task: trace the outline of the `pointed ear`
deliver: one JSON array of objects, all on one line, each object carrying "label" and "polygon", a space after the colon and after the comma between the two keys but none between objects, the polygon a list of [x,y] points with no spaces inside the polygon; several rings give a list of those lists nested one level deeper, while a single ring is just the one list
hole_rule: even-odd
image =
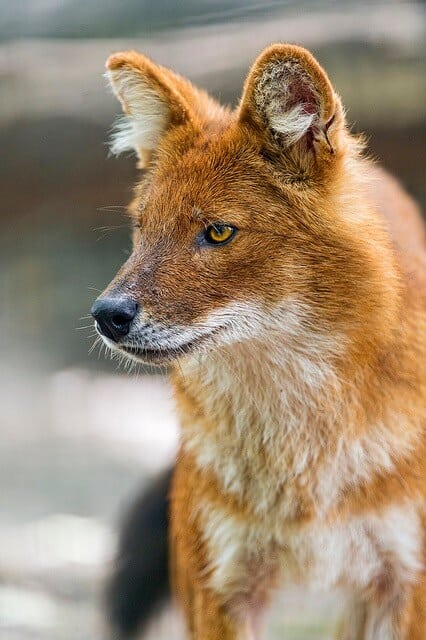
[{"label": "pointed ear", "polygon": [[262,136],[266,143],[281,151],[296,150],[299,160],[313,151],[318,159],[318,153],[333,155],[339,145],[341,132],[344,127],[344,115],[340,100],[335,93],[325,72],[314,58],[307,50],[294,45],[276,44],[264,50],[254,64],[247,78],[239,111],[240,122],[248,124]]},{"label": "pointed ear", "polygon": [[147,165],[162,136],[170,127],[183,124],[191,119],[189,105],[179,90],[179,85],[183,83],[182,79],[135,51],[127,51],[114,54],[106,61],[107,75],[114,92],[121,103],[125,116],[124,120],[119,122],[113,134],[111,148],[113,153],[118,154],[127,150],[135,150],[139,158],[139,165],[142,169]]}]

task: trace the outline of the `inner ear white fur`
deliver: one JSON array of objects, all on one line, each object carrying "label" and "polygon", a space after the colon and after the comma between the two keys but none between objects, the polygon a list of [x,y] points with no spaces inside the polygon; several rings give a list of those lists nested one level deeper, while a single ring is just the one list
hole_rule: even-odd
[{"label": "inner ear white fur", "polygon": [[111,137],[110,148],[113,154],[118,154],[130,150],[134,150],[142,158],[157,147],[159,141],[168,126],[170,119],[170,111],[166,101],[148,82],[139,72],[126,69],[120,69],[106,72],[114,92],[120,101],[125,115],[117,120]]},{"label": "inner ear white fur", "polygon": [[303,68],[296,60],[274,61],[266,66],[257,85],[254,96],[257,108],[264,116],[270,129],[274,132],[281,134],[286,145],[290,146],[298,141],[312,128],[320,125],[320,98],[311,79]]}]

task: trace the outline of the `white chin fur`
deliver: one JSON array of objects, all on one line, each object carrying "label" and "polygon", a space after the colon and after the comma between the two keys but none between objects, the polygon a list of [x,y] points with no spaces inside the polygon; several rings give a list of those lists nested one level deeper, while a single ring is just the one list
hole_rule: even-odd
[{"label": "white chin fur", "polygon": [[105,336],[98,331],[98,334],[101,338],[104,343],[109,349],[113,350],[117,350],[117,348],[118,348],[116,343]]}]

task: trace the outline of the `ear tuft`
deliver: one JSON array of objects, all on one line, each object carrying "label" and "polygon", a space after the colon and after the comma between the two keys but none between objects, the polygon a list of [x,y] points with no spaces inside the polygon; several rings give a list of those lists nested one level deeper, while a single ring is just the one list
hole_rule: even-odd
[{"label": "ear tuft", "polygon": [[303,137],[311,127],[317,124],[319,112],[320,98],[307,74],[298,62],[289,60],[276,63],[271,63],[265,68],[255,91],[255,102],[260,112],[264,114],[272,130],[282,135],[288,145],[292,145]]},{"label": "ear tuft", "polygon": [[123,70],[116,75],[111,72],[107,74],[118,98],[122,105],[124,116],[118,119],[113,128],[110,147],[113,154],[120,154],[126,151],[133,150],[139,154],[152,152],[156,148],[161,137],[167,128],[170,118],[169,110],[167,104],[145,79],[131,72]]},{"label": "ear tuft", "polygon": [[106,64],[107,70],[106,75],[114,92],[121,104],[125,115],[118,121],[113,130],[111,144],[111,151],[116,155],[128,150],[135,150],[139,156],[141,168],[146,166],[152,153],[157,147],[161,138],[171,124],[178,124],[184,122],[187,116],[187,109],[183,99],[176,90],[164,70],[139,53],[130,51],[111,55]]}]

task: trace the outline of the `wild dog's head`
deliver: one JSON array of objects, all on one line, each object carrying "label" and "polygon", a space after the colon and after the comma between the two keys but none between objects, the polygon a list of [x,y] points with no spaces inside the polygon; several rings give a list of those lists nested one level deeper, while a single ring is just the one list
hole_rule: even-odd
[{"label": "wild dog's head", "polygon": [[279,44],[267,48],[254,63],[246,81],[240,105],[233,111],[220,107],[215,101],[183,79],[134,51],[115,54],[107,62],[108,76],[126,116],[116,131],[112,149],[117,152],[129,149],[136,151],[143,173],[130,208],[134,226],[132,254],[92,309],[98,331],[109,346],[142,361],[165,363],[190,352],[221,346],[265,333],[288,302],[307,311],[306,323],[339,323],[350,316],[354,291],[362,281],[363,261],[352,238],[353,230],[342,211],[347,158],[357,153],[345,128],[342,106],[324,71],[309,52],[299,47]]}]

